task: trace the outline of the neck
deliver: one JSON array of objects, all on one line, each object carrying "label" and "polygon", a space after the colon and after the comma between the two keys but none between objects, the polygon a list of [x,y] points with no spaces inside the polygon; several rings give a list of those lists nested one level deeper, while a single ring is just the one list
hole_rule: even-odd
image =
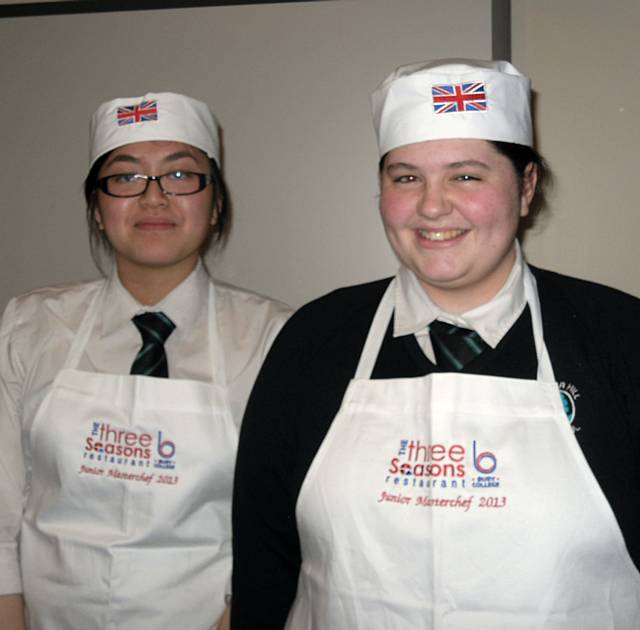
[{"label": "neck", "polygon": [[515,248],[500,266],[490,277],[472,286],[451,287],[443,288],[436,286],[428,286],[423,283],[423,288],[433,302],[440,308],[447,313],[458,315],[469,311],[491,301],[500,291],[507,281],[515,263],[516,255]]},{"label": "neck", "polygon": [[150,268],[140,268],[125,261],[117,261],[116,265],[119,279],[128,292],[141,304],[147,306],[152,306],[158,303],[191,274],[197,263],[197,258],[192,264],[175,266],[168,268],[164,267]]},{"label": "neck", "polygon": [[488,297],[486,291],[478,292],[470,291],[469,287],[462,290],[449,289],[443,290],[433,287],[425,288],[425,290],[433,302],[441,309],[445,312],[454,315],[459,315],[469,311],[490,301],[498,292],[500,287]]}]

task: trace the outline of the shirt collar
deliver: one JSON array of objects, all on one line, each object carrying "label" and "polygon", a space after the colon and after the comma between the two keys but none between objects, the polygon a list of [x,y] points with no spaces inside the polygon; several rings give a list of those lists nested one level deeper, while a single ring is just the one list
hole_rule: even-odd
[{"label": "shirt collar", "polygon": [[209,276],[202,262],[200,260],[193,272],[157,304],[150,306],[140,304],[127,290],[122,284],[114,267],[107,281],[106,293],[102,318],[102,334],[106,335],[128,324],[133,316],[140,313],[151,311],[162,311],[180,328],[186,330],[193,325],[206,307],[208,299]]},{"label": "shirt collar", "polygon": [[438,319],[463,327],[475,330],[488,345],[495,348],[523,311],[526,304],[524,288],[524,262],[519,244],[516,240],[516,260],[509,276],[501,290],[488,302],[464,313],[454,314],[445,312],[432,301],[424,290],[415,274],[409,268],[402,266],[398,273],[395,291],[394,337],[412,334],[417,336],[428,335],[428,326],[433,320]]}]

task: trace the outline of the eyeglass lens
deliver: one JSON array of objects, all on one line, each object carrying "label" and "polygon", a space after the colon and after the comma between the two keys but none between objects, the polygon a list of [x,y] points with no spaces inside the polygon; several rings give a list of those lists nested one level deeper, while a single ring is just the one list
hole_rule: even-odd
[{"label": "eyeglass lens", "polygon": [[118,174],[104,177],[104,189],[107,194],[118,196],[136,196],[144,193],[154,179],[158,182],[163,192],[171,194],[193,194],[203,189],[207,183],[207,175],[185,171],[178,171],[156,176],[149,176],[138,174]]}]

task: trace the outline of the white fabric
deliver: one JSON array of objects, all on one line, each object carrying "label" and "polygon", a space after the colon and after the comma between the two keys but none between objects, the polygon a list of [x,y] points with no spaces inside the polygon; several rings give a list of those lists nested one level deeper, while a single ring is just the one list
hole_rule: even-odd
[{"label": "white fabric", "polygon": [[[401,66],[388,76],[372,94],[371,103],[380,156],[397,147],[427,140],[458,138],[472,138],[507,142],[533,146],[533,136],[530,109],[530,81],[507,61],[488,61],[465,59],[444,59]],[[462,84],[482,84],[486,109],[479,111],[471,111],[464,105],[449,111],[436,111],[432,89],[446,86],[454,92],[463,92]],[[463,94],[458,99],[469,98]]]},{"label": "white fabric", "polygon": [[[184,95],[167,92],[161,93],[148,93],[142,96],[117,98],[100,105],[93,115],[90,124],[90,168],[99,157],[114,149],[131,143],[158,140],[183,142],[200,149],[220,165],[220,146],[217,123],[206,104]],[[128,107],[133,109],[129,117],[121,110]],[[130,122],[122,124],[125,120]]]},{"label": "white fabric", "polygon": [[[107,629],[132,630],[144,627],[169,630],[183,624],[192,629],[209,630],[224,610],[224,588],[231,569],[230,502],[237,434],[226,399],[223,355],[210,352],[214,383],[140,376],[99,374],[75,369],[105,300],[103,290],[91,305],[74,339],[64,366],[36,414],[29,436],[31,444],[31,485],[21,530],[20,548],[29,630]],[[215,348],[218,340],[214,318],[210,318],[209,344]],[[211,285],[209,312],[215,312]]]},{"label": "white fabric", "polygon": [[[80,285],[41,289],[12,300],[6,309],[0,329],[0,442],[4,447],[0,461],[0,594],[22,592],[16,542],[21,527],[23,503],[28,495],[29,462],[32,444],[30,438],[34,417],[66,360],[73,340],[92,300],[104,287],[106,298],[78,363],[78,370],[99,374],[126,375],[141,345],[140,334],[130,320],[133,315],[145,309],[134,300],[114,275],[107,279]],[[217,282],[213,285],[215,297],[215,319],[219,336],[213,348],[215,353],[225,355],[225,373],[223,384],[227,387],[227,398],[234,424],[239,427],[248,395],[260,365],[271,343],[290,312],[283,304]],[[200,265],[189,277],[161,302],[149,310],[163,310],[178,325],[165,345],[171,379],[199,381],[208,384],[216,382],[211,367],[207,297],[210,278]]]},{"label": "white fabric", "polygon": [[412,271],[405,266],[401,267],[396,277],[393,337],[414,334],[419,345],[427,357],[435,364],[435,357],[429,333],[428,325],[436,319],[476,331],[491,348],[495,348],[520,316],[526,305],[524,286],[524,262],[519,245],[516,241],[516,260],[507,280],[501,289],[490,301],[471,310],[457,314],[447,313],[431,300]]},{"label": "white fabric", "polygon": [[299,496],[296,513],[303,557],[297,596],[286,626],[287,630],[375,628],[387,630],[636,630],[640,612],[640,576],[629,556],[616,520],[580,449],[565,416],[544,342],[535,279],[525,270],[525,289],[531,310],[539,367],[538,381],[457,374],[435,374],[419,378],[369,380],[393,307],[393,282],[376,313],[354,380],[350,383],[340,409],[307,474]]}]

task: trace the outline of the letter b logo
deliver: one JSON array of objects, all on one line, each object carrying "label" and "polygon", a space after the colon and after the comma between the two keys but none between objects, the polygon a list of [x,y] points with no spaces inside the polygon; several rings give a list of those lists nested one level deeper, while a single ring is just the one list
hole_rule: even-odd
[{"label": "letter b logo", "polygon": [[475,440],[473,442],[473,463],[476,470],[483,474],[491,474],[497,469],[497,459],[492,452],[488,451],[477,453],[477,444]]},{"label": "letter b logo", "polygon": [[157,445],[158,454],[164,459],[169,459],[173,457],[175,453],[176,449],[174,441],[168,440],[162,440],[162,433],[160,430],[158,433],[158,447]]}]

